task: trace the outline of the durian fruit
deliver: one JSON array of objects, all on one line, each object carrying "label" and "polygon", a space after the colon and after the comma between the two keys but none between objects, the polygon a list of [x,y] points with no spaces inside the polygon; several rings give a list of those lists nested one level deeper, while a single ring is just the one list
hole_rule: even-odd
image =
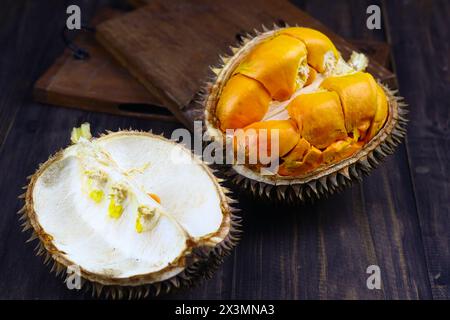
[{"label": "durian fruit", "polygon": [[[234,163],[228,163],[228,174],[236,183],[258,195],[272,199],[295,201],[318,198],[340,190],[372,169],[400,143],[406,132],[406,122],[407,106],[396,93],[377,81],[372,75],[364,71],[368,64],[368,59],[364,54],[353,52],[349,60],[345,61],[330,39],[318,30],[301,27],[279,28],[275,26],[273,30],[255,31],[255,35],[247,35],[239,48],[231,48],[233,55],[222,57],[222,65],[210,68],[216,76],[206,86],[202,102],[204,109],[206,134],[226,146],[234,142]],[[262,150],[267,149],[271,155],[276,154],[273,141],[277,142],[278,157],[274,157],[270,165],[261,161]],[[269,133],[278,132],[278,139],[270,138]],[[252,156],[257,158],[256,162],[250,162]],[[277,161],[275,170],[272,162]]]},{"label": "durian fruit", "polygon": [[82,283],[95,294],[102,294],[115,298],[153,295],[176,288],[190,286],[211,275],[238,241],[240,221],[231,205],[233,201],[209,168],[183,146],[160,136],[145,132],[129,131],[110,132],[98,138],[92,138],[88,123],[72,131],[72,144],[54,155],[33,174],[24,194],[25,204],[21,211],[24,229],[33,231],[32,239],[38,239],[37,254],[45,256],[45,262],[54,262],[53,270],[60,274],[73,265],[79,267]]}]

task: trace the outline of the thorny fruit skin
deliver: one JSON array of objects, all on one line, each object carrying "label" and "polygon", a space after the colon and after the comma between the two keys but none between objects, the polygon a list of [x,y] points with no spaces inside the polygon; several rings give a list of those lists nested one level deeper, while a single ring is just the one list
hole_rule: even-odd
[{"label": "thorny fruit skin", "polygon": [[[354,51],[348,63],[344,61],[330,39],[319,31],[307,28],[294,27],[281,29],[268,38],[255,45],[253,49],[244,56],[225,85],[216,107],[216,115],[221,130],[243,128],[243,131],[234,134],[235,147],[237,137],[244,136],[246,159],[253,153],[248,146],[266,143],[269,157],[271,153],[270,129],[279,129],[279,156],[282,161],[277,173],[281,176],[298,176],[310,173],[319,167],[329,165],[351,157],[375,136],[384,125],[388,116],[388,102],[383,89],[370,74],[362,71],[367,65],[367,57]],[[269,130],[269,134],[262,140],[253,135],[262,129]],[[279,117],[275,108],[281,104],[287,115]]]}]

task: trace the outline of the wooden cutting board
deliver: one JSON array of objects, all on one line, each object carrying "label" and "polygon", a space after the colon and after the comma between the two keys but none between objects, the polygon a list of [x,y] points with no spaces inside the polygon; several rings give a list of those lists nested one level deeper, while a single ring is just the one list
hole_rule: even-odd
[{"label": "wooden cutting board", "polygon": [[[98,44],[93,33],[86,33],[82,32],[75,38],[74,43],[79,47],[84,49],[89,53],[90,57],[84,60],[78,60],[74,58],[72,53],[68,48],[42,76],[35,84],[33,92],[34,99],[39,102],[60,106],[78,108],[93,111],[104,112],[126,116],[131,116],[168,121],[178,121],[166,108],[162,107],[158,100],[136,80],[130,74],[125,68],[121,67],[109,53]],[[103,21],[125,14],[124,12],[107,8],[100,10],[92,22],[92,27]]]},{"label": "wooden cutting board", "polygon": [[[106,112],[119,115],[166,121],[178,121],[167,109],[160,106],[160,102],[106,51],[95,39],[93,33],[81,33],[75,39],[74,43],[90,53],[91,58],[84,60],[76,60],[70,50],[66,50],[42,76],[35,84],[34,91],[35,100],[41,102],[60,106],[78,108],[91,111]],[[386,66],[389,60],[389,45],[384,42],[355,40],[350,42],[357,50],[365,53],[379,63]],[[99,11],[91,22],[92,27],[99,23],[125,14],[126,12],[109,8],[104,8]],[[270,9],[270,4],[266,10]]]},{"label": "wooden cutting board", "polygon": [[[261,29],[262,24],[269,26],[282,20],[291,25],[297,24],[315,28],[327,34],[334,42],[346,59],[355,48],[351,44],[329,30],[322,24],[286,1],[278,1],[256,0],[252,1],[228,0],[203,1],[197,0],[187,2],[178,0],[154,0],[147,5],[123,16],[101,23],[97,28],[96,36],[100,43],[124,66],[138,79],[157,100],[170,109],[177,118],[189,128],[193,128],[193,120],[202,120],[203,110],[198,104],[194,103],[196,95],[206,80],[212,75],[209,66],[219,64],[219,54],[230,54],[229,46],[237,43],[236,34],[249,31],[255,28]],[[367,70],[384,82],[390,83],[395,79],[394,74],[378,63],[372,60]]]}]

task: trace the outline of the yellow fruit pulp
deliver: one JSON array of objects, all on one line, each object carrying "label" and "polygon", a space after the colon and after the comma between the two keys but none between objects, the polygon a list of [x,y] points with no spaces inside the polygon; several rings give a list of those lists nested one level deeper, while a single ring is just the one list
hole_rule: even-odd
[{"label": "yellow fruit pulp", "polygon": [[[298,176],[307,174],[321,166],[333,164],[349,157],[359,150],[379,132],[388,118],[388,102],[383,89],[369,73],[363,72],[342,60],[340,54],[330,39],[319,31],[307,28],[294,27],[279,30],[271,37],[256,45],[240,62],[223,88],[216,107],[216,116],[221,130],[232,129],[243,129],[234,135],[235,145],[246,144],[244,148],[247,157],[252,152],[247,148],[250,143],[258,145],[262,143],[267,147],[268,156],[272,151],[271,131],[277,129],[279,133],[279,156],[282,160],[277,174],[284,176]],[[267,119],[271,105],[282,104],[286,112],[286,118]],[[260,130],[266,130],[267,134],[255,137]],[[237,142],[238,137],[245,138]]]}]

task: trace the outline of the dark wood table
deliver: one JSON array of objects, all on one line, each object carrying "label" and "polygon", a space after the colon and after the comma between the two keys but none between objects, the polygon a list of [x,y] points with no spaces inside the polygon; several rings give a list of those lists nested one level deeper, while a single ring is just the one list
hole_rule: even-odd
[{"label": "dark wood table", "polygon": [[[365,180],[342,193],[316,203],[292,207],[262,204],[244,195],[237,195],[244,218],[244,234],[240,244],[211,280],[204,282],[197,287],[170,295],[164,298],[189,299],[405,299],[448,299],[450,295],[450,217],[449,136],[450,84],[450,1],[435,1],[352,1],[298,0],[296,4],[346,38],[388,41],[392,47],[392,64],[397,74],[400,91],[410,105],[410,123],[406,142]],[[108,1],[27,1],[5,0],[0,15],[0,298],[9,299],[89,299],[90,294],[68,290],[60,278],[56,278],[33,252],[34,244],[25,242],[29,235],[22,233],[16,212],[23,205],[17,198],[29,175],[50,155],[68,143],[70,129],[84,121],[90,122],[96,133],[130,127],[169,135],[179,124],[144,120],[53,107],[32,102],[31,89],[34,82],[64,49],[59,35],[66,16],[65,11],[68,4],[77,3],[82,7],[83,20],[87,21],[97,8]],[[382,30],[372,31],[366,28],[366,7],[374,2],[382,7]],[[383,284],[381,290],[368,290],[366,268],[370,265],[379,265]]]}]

